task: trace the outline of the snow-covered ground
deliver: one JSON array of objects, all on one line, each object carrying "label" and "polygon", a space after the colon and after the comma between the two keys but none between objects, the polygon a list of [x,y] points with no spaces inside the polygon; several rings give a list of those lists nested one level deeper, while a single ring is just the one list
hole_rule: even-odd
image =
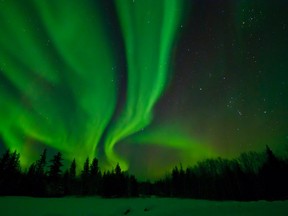
[{"label": "snow-covered ground", "polygon": [[0,215],[3,216],[34,215],[41,216],[67,216],[115,216],[119,215],[138,216],[175,216],[193,216],[191,215],[203,216],[210,215],[208,216],[227,215],[231,216],[238,215],[248,216],[250,215],[257,216],[270,215],[275,216],[288,215],[288,201],[284,201],[268,202],[264,201],[252,202],[221,202],[197,200],[166,198],[148,198],[126,199],[105,199],[92,197],[82,198],[69,197],[67,198],[40,198],[18,197],[0,197]]}]

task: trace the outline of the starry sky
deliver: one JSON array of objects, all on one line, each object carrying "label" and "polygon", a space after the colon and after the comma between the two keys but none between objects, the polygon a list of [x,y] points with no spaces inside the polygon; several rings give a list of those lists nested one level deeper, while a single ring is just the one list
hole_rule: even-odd
[{"label": "starry sky", "polygon": [[7,148],[21,152],[22,166],[27,166],[36,159],[45,147],[51,152],[61,151],[67,163],[75,158],[80,164],[88,157],[99,157],[102,169],[109,169],[119,162],[122,168],[141,178],[159,178],[176,164],[192,165],[205,158],[218,157],[233,158],[246,151],[263,151],[267,144],[277,153],[284,156],[288,154],[288,15],[288,2],[284,0],[142,0],[89,0],[59,1],[18,0],[12,1],[0,0],[0,152]]}]

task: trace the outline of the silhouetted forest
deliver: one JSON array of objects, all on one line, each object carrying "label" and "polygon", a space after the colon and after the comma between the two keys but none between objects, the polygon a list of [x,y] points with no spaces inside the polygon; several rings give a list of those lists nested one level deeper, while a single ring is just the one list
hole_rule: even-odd
[{"label": "silhouetted forest", "polygon": [[62,154],[59,152],[52,157],[49,161],[47,158],[47,149],[43,151],[38,160],[31,164],[29,168],[24,171],[20,165],[20,154],[15,151],[13,152],[7,150],[0,158],[0,195],[5,196],[11,195],[22,196],[47,197],[58,197],[74,195],[79,196],[86,196],[99,195],[103,197],[128,197],[149,196],[153,195],[167,197],[175,197],[199,199],[224,200],[261,200],[259,199],[271,200],[288,199],[288,160],[277,157],[267,145],[265,152],[261,153],[251,152],[242,154],[237,159],[229,160],[220,158],[214,159],[209,159],[198,163],[195,166],[184,169],[181,165],[175,168],[164,178],[155,182],[139,182],[134,176],[122,171],[118,163],[113,170],[102,172],[99,167],[97,157],[90,161],[88,157],[84,164],[80,165],[82,169],[81,173],[77,176],[76,169],[78,165],[74,159],[68,168],[63,172],[63,161]]}]

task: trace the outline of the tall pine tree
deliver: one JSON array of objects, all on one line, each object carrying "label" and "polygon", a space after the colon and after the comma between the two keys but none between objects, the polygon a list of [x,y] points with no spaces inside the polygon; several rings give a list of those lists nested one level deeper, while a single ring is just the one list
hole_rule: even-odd
[{"label": "tall pine tree", "polygon": [[62,181],[62,172],[61,168],[63,165],[62,160],[63,162],[62,155],[59,151],[53,158],[50,162],[51,163],[49,167],[48,175],[49,179],[49,183],[48,194],[54,196],[60,196],[64,194],[64,191]]}]

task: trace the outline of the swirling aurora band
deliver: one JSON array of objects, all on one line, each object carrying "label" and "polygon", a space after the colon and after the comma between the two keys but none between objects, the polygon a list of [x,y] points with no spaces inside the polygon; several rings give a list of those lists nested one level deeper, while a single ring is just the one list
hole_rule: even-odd
[{"label": "swirling aurora band", "polygon": [[[39,142],[64,152],[68,160],[77,157],[84,158],[88,156],[94,157],[97,152],[97,146],[104,131],[112,119],[117,101],[117,83],[113,82],[117,77],[117,72],[114,68],[116,63],[109,35],[105,28],[103,18],[91,1],[74,1],[66,4],[56,1],[36,1],[26,4],[24,9],[18,1],[1,3],[1,30],[6,33],[1,36],[1,78],[6,81],[8,87],[1,92],[1,127],[1,133],[6,144],[12,149],[16,149],[22,153],[22,157],[29,155],[30,147],[35,142]],[[180,19],[181,1],[174,0],[170,1],[164,0],[156,1],[115,1],[126,48],[128,77],[126,101],[120,114],[113,122],[104,141],[105,145],[104,149],[109,162],[114,164],[119,161],[123,169],[128,169],[128,163],[114,152],[114,146],[117,142],[134,133],[144,128],[151,122],[153,107],[164,90],[170,65],[170,51]]]},{"label": "swirling aurora band", "polygon": [[169,64],[170,49],[175,35],[180,17],[180,13],[181,1],[174,0],[172,1],[155,1],[151,0],[147,1],[140,1],[136,3],[130,2],[126,4],[119,0],[116,2],[126,47],[128,70],[127,100],[123,111],[113,126],[105,144],[105,151],[109,159],[119,161],[120,159],[113,152],[114,146],[118,141],[140,130],[145,127],[151,122],[152,116],[152,109],[165,88]]},{"label": "swirling aurora band", "polygon": [[[2,0],[0,6],[0,137],[6,147],[20,152],[22,164],[27,166],[36,159],[45,146],[62,152],[66,160],[71,161],[74,157],[81,163],[88,157],[100,157],[104,168],[110,168],[118,162],[124,170],[132,168],[144,176],[158,176],[176,164],[181,162],[188,165],[202,159],[219,155],[232,156],[244,150],[258,150],[269,142],[282,144],[287,142],[287,123],[281,118],[287,114],[286,64],[283,60],[286,55],[287,33],[285,15],[280,19],[284,2],[275,4],[261,1],[229,1],[141,0],[117,0],[113,1],[87,0],[77,0],[68,2],[56,0],[44,1],[34,0],[14,1]],[[266,17],[271,17],[275,21],[268,23]],[[187,5],[192,6],[188,15]]]}]

